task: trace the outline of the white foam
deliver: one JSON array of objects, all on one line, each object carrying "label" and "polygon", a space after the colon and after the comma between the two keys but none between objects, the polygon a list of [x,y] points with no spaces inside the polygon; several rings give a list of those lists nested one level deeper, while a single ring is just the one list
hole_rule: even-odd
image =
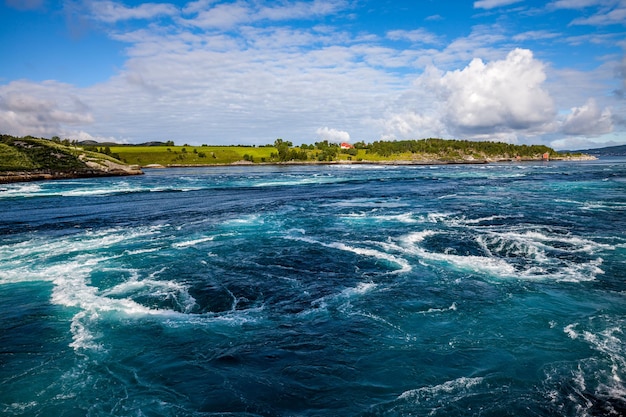
[{"label": "white foam", "polygon": [[383,252],[374,249],[354,247],[342,243],[337,242],[329,244],[321,244],[324,246],[354,253],[360,255],[375,258],[399,265],[400,269],[393,272],[395,273],[403,273],[410,272],[412,268],[409,262],[402,258]]},{"label": "white foam", "polygon": [[373,290],[377,285],[371,282],[362,282],[355,287],[344,289],[339,296],[343,297],[350,298],[356,295],[362,295],[367,293]]},{"label": "white foam", "polygon": [[323,207],[336,207],[359,208],[372,208],[376,209],[381,208],[398,208],[407,207],[408,204],[402,202],[396,201],[389,201],[377,199],[372,199],[358,198],[354,199],[329,203],[320,205]]},{"label": "white foam", "polygon": [[287,235],[286,238],[305,242],[339,250],[350,252],[363,256],[379,259],[396,265],[400,268],[392,272],[395,273],[401,273],[410,272],[412,268],[409,262],[405,259],[375,249],[352,246],[339,242],[326,243],[318,241],[314,239],[302,236]]},{"label": "white foam", "polygon": [[[589,367],[585,366],[585,361],[579,363],[577,370],[573,372],[575,383],[582,392],[588,389],[585,383],[586,373],[593,372],[591,376],[594,381],[598,381],[598,386],[589,388],[594,390],[598,397],[610,398],[620,402],[626,400],[626,388],[624,384],[626,365],[626,344],[624,343],[623,320],[601,316],[592,318],[591,323],[598,320],[600,329],[586,329],[576,330],[580,323],[575,323],[565,327],[564,331],[570,338],[587,343],[589,347],[599,353],[593,360],[593,366]],[[573,402],[578,403],[577,398],[569,398]],[[591,402],[585,405],[592,406]]]},{"label": "white foam", "polygon": [[289,179],[278,180],[274,181],[260,182],[252,186],[256,187],[262,187],[285,186],[305,185],[316,184],[329,184],[341,181],[343,179],[330,176],[326,176],[314,175],[315,176],[300,177],[296,177]]},{"label": "white foam", "polygon": [[233,226],[235,227],[253,225],[260,225],[264,224],[264,220],[260,215],[256,214],[251,214],[253,215],[248,215],[238,218],[228,220],[223,223],[226,226]]},{"label": "white foam", "polygon": [[579,333],[574,329],[578,326],[578,323],[574,323],[574,324],[567,325],[563,330],[571,339],[576,339],[579,337]]},{"label": "white foam", "polygon": [[486,272],[495,275],[504,275],[506,276],[515,275],[515,268],[505,261],[498,258],[472,255],[464,256],[446,253],[429,252],[418,245],[427,237],[438,233],[427,229],[426,231],[411,233],[401,238],[399,248],[405,252],[426,260],[444,262],[451,264],[458,268],[469,270],[476,272]]},{"label": "white foam", "polygon": [[43,191],[42,187],[38,184],[34,183],[17,183],[15,184],[4,184],[0,185],[1,188],[0,193],[0,198],[27,197],[33,197],[39,195]]},{"label": "white foam", "polygon": [[155,252],[161,250],[161,248],[145,248],[147,249],[127,250],[123,253],[126,255],[137,255],[147,253]]},{"label": "white foam", "polygon": [[205,237],[187,241],[173,243],[172,245],[175,248],[181,249],[197,245],[198,244],[214,240],[215,236],[208,236],[210,237]]},{"label": "white foam", "polygon": [[500,237],[512,240],[516,240],[555,250],[556,247],[549,243],[559,243],[568,245],[567,252],[583,252],[592,254],[600,250],[612,250],[616,248],[610,245],[599,243],[591,240],[569,235],[549,235],[536,231],[528,231],[523,233],[509,232],[499,233]]},{"label": "white foam", "polygon": [[462,377],[457,379],[445,382],[441,384],[433,386],[428,386],[403,392],[397,399],[418,399],[425,396],[434,396],[442,394],[448,394],[460,391],[466,391],[482,383],[485,378],[479,377],[474,378]]},{"label": "white foam", "polygon": [[456,302],[453,302],[449,307],[445,308],[429,308],[428,310],[420,312],[422,314],[428,314],[445,312],[450,311],[456,311],[457,307]]}]

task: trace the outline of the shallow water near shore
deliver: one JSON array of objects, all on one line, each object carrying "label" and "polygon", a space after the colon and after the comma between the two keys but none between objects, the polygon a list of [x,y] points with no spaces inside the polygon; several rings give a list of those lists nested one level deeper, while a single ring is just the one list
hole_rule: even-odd
[{"label": "shallow water near shore", "polygon": [[148,170],[144,176],[4,184],[0,193],[0,414],[10,416],[519,416],[620,416],[626,413],[626,160],[429,166],[290,166],[224,167]]}]

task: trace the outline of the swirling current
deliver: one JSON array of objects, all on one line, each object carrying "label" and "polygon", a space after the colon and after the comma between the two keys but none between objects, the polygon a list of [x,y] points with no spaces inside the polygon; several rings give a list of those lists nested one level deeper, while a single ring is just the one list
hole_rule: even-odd
[{"label": "swirling current", "polygon": [[70,180],[0,185],[0,415],[14,416],[624,416],[626,408],[626,160],[610,159],[584,162],[513,163],[480,165],[389,166],[362,165],[221,167],[147,170],[145,176]]}]

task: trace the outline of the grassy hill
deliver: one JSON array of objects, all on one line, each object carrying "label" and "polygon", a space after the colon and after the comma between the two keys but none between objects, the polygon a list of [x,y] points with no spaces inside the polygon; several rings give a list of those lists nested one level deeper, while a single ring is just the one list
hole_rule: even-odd
[{"label": "grassy hill", "polygon": [[130,167],[111,157],[97,152],[92,152],[57,141],[29,136],[20,138],[7,135],[0,135],[0,182],[6,182],[56,178],[70,178],[100,176],[129,175],[142,174],[138,167]]},{"label": "grassy hill", "polygon": [[229,164],[241,161],[254,162],[279,162],[272,158],[272,154],[277,152],[276,148],[272,147],[221,146],[147,146],[113,146],[109,148],[112,155],[117,156],[126,163],[144,166],[152,164],[157,164],[165,166]]}]

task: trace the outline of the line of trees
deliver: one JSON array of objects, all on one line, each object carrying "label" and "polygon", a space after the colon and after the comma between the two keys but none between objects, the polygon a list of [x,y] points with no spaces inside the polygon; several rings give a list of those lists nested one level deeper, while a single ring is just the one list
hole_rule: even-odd
[{"label": "line of trees", "polygon": [[387,157],[394,154],[409,153],[416,153],[436,155],[448,155],[452,154],[471,155],[512,157],[518,156],[523,157],[533,157],[547,153],[557,153],[553,149],[544,145],[516,145],[507,143],[499,142],[456,140],[448,140],[433,138],[418,140],[386,141],[377,141],[366,147],[368,153],[373,153]]}]

